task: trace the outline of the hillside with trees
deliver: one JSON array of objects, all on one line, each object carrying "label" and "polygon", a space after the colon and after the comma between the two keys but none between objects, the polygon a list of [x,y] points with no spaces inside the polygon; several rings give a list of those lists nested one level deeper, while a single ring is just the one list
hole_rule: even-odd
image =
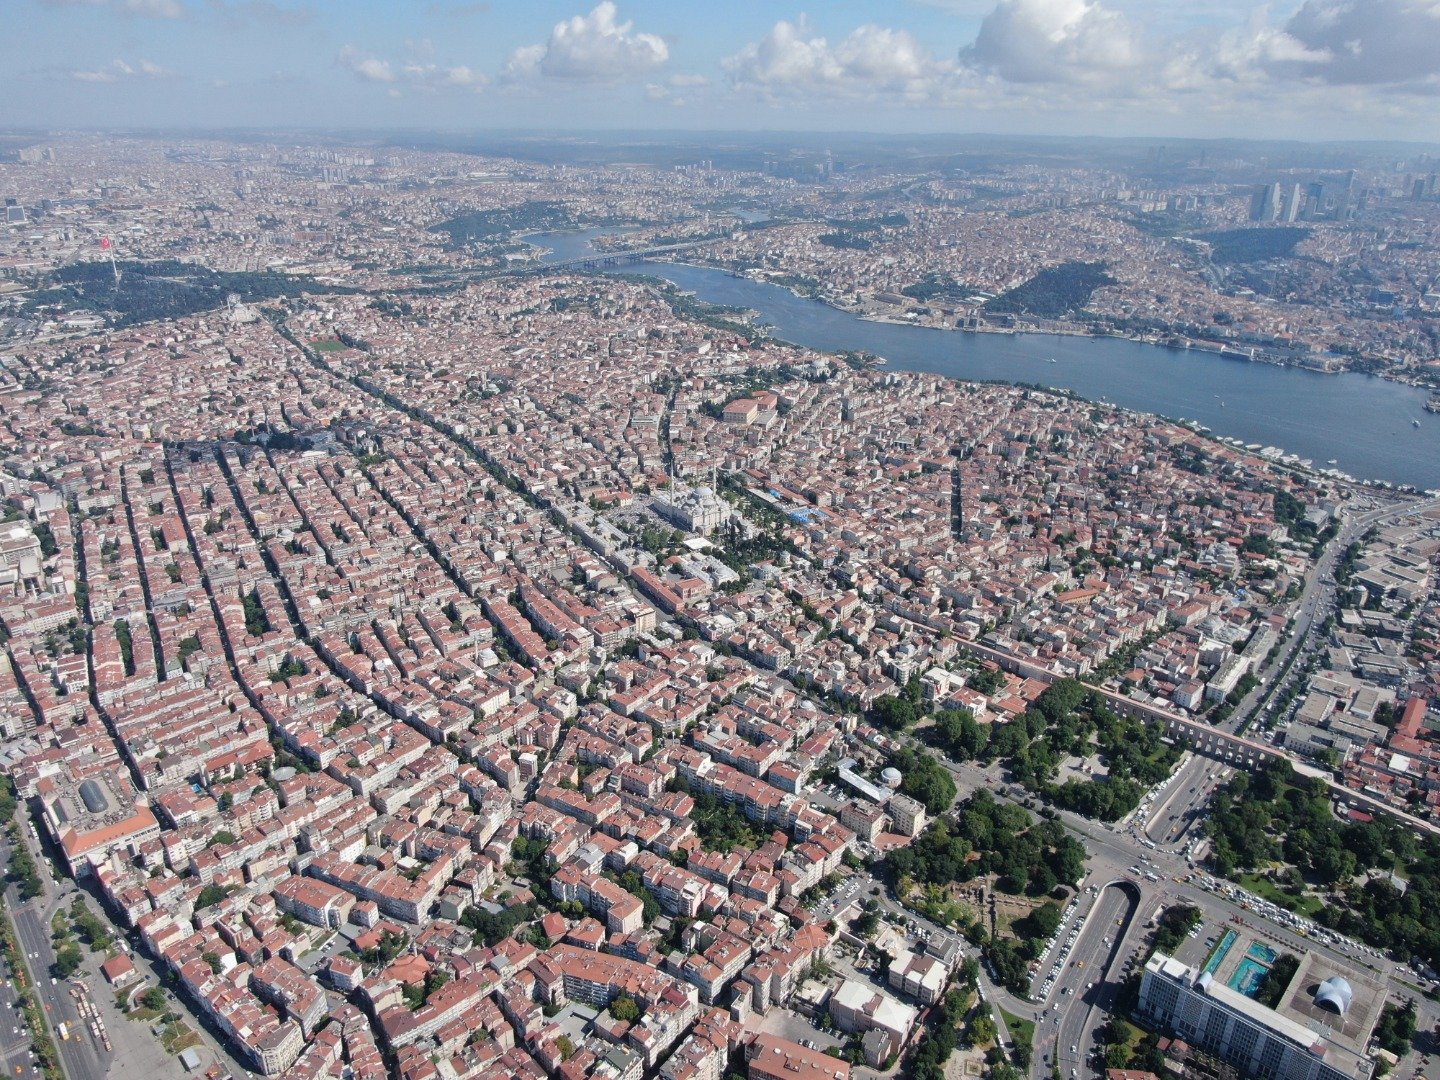
[{"label": "hillside with trees", "polygon": [[1106,271],[1106,264],[1101,262],[1069,261],[1041,271],[1025,282],[1007,291],[986,304],[985,309],[990,313],[1031,314],[1049,318],[1057,318],[1086,307],[1094,290],[1117,283]]}]

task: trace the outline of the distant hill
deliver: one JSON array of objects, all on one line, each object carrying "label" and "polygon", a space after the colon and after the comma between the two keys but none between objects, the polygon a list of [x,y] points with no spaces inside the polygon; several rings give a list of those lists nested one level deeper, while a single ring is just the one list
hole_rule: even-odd
[{"label": "distant hill", "polygon": [[1283,226],[1227,230],[1198,234],[1194,237],[1211,245],[1213,261],[1233,264],[1262,261],[1290,256],[1296,247],[1309,233],[1309,229],[1296,226]]},{"label": "distant hill", "polygon": [[1094,290],[1117,283],[1106,271],[1106,263],[1071,261],[1041,271],[1029,280],[988,302],[985,307],[989,313],[1027,313],[1045,317],[1058,317],[1086,307]]}]

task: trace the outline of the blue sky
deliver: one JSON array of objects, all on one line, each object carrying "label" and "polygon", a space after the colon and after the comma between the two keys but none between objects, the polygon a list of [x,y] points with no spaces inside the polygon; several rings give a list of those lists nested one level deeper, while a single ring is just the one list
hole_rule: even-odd
[{"label": "blue sky", "polygon": [[6,32],[0,43],[0,125],[51,127],[293,127],[414,129],[589,128],[787,129],[1440,140],[1440,0],[1209,0],[813,0],[806,7],[752,0],[534,0],[528,3],[436,0],[6,0]]}]

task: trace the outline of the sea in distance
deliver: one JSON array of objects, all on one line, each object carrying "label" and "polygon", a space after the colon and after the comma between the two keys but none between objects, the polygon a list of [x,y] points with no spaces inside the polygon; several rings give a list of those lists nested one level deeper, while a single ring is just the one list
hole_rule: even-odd
[{"label": "sea in distance", "polygon": [[[1323,469],[1332,466],[1354,477],[1428,489],[1440,489],[1440,414],[1424,412],[1425,390],[1364,374],[1326,374],[1113,338],[1043,334],[970,333],[866,320],[771,284],[734,276],[722,270],[679,263],[644,262],[617,266],[614,272],[662,277],[707,302],[754,310],[778,338],[821,351],[861,350],[884,358],[888,368],[930,372],[959,379],[1036,384],[1069,390],[1085,398],[1204,425],[1215,434],[1291,453]],[[561,261],[597,254],[590,241],[601,229],[527,236],[527,242],[548,250],[545,261]]]}]

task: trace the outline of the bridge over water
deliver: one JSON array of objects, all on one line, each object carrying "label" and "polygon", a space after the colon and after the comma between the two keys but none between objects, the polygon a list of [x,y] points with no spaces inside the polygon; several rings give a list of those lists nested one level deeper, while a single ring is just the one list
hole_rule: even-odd
[{"label": "bridge over water", "polygon": [[713,238],[707,240],[609,252],[598,252],[593,255],[558,261],[538,261],[506,269],[500,273],[522,275],[539,274],[572,269],[598,269],[625,264],[632,264],[696,249],[714,242]]}]

